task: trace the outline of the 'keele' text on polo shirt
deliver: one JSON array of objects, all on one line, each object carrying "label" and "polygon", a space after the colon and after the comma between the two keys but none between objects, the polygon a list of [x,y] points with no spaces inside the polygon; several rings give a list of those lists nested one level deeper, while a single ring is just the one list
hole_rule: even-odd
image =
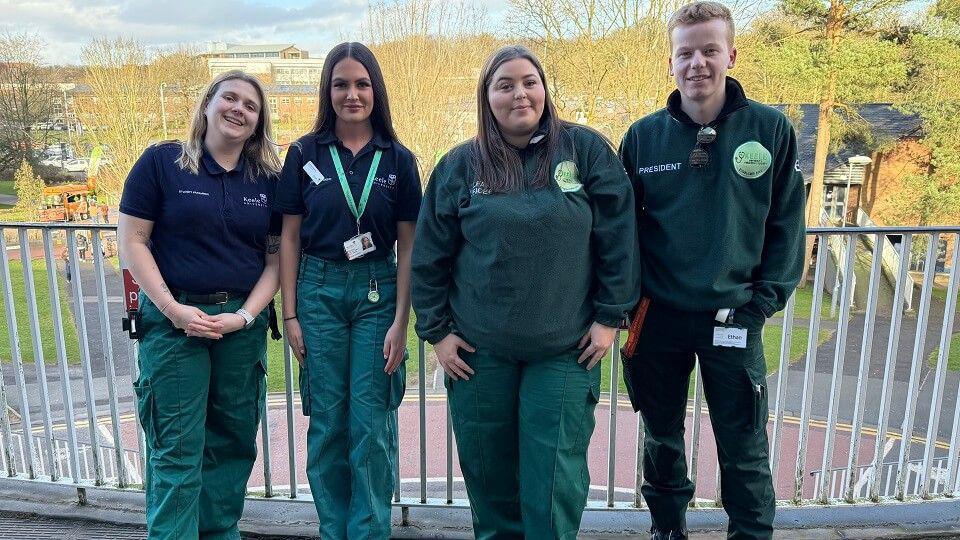
[{"label": "'keele' text on polo shirt", "polygon": [[649,173],[653,173],[679,170],[682,164],[682,162],[659,164],[646,167],[638,167],[638,174]]}]

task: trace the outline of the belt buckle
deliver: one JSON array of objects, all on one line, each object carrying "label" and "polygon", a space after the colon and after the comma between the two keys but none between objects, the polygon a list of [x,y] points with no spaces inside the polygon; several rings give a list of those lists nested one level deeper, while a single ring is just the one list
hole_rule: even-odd
[{"label": "belt buckle", "polygon": [[215,304],[220,305],[227,303],[229,299],[229,294],[225,292],[219,292],[212,295],[218,300],[212,303]]}]

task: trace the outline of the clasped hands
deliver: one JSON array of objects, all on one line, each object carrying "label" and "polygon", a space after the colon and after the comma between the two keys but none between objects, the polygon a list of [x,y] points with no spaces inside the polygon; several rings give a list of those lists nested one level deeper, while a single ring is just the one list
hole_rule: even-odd
[{"label": "clasped hands", "polygon": [[184,331],[187,336],[214,339],[221,339],[224,335],[244,328],[246,321],[241,315],[231,312],[214,315],[207,314],[195,306],[187,305],[176,302],[165,310],[165,315],[175,327]]}]

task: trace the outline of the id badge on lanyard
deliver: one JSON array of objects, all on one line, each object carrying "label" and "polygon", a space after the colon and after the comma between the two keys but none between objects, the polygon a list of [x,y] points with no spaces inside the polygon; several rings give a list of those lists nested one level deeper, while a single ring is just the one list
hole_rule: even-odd
[{"label": "id badge on lanyard", "polygon": [[357,234],[343,243],[343,249],[348,260],[354,260],[376,250],[371,232],[361,232],[360,219],[365,209],[383,150],[376,150],[364,186],[360,200],[359,205],[355,202],[344,173],[337,148],[335,144],[330,144],[328,147],[337,172],[341,187],[350,211],[356,220]]}]

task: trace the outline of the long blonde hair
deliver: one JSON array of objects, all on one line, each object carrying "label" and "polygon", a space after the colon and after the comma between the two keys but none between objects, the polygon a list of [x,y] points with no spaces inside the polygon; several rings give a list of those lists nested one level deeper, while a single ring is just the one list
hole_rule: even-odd
[{"label": "long blonde hair", "polygon": [[239,70],[231,70],[218,75],[208,85],[204,92],[202,99],[198,101],[192,119],[188,139],[180,143],[182,151],[176,163],[183,169],[198,175],[201,155],[207,128],[205,109],[224,81],[239,80],[249,83],[256,90],[261,102],[258,122],[253,134],[244,144],[243,153],[247,161],[245,175],[248,179],[258,175],[278,175],[282,165],[273,139],[269,105],[261,83],[254,77]]}]

